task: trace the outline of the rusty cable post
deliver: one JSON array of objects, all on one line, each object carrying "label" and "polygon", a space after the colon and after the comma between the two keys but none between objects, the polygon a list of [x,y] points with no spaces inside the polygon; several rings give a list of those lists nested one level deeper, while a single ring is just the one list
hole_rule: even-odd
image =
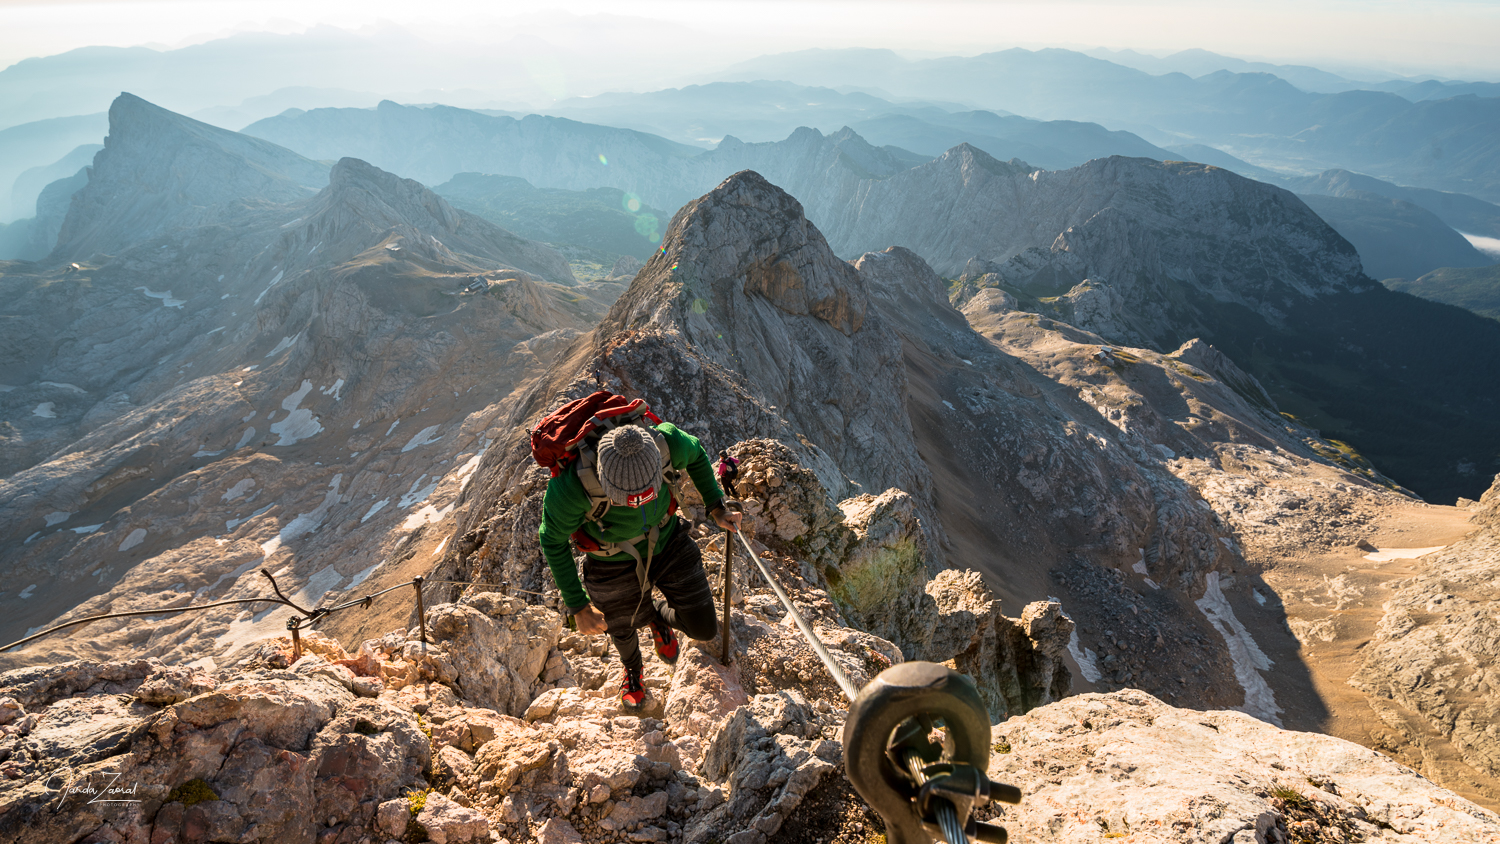
[{"label": "rusty cable post", "polygon": [[293,615],[286,621],[286,627],[290,631],[293,647],[292,665],[299,661],[302,654],[302,650],[300,640],[300,623],[302,619],[299,616]]},{"label": "rusty cable post", "polygon": [[730,665],[732,651],[731,642],[732,637],[731,616],[732,588],[732,561],[733,549],[730,531],[724,530],[724,546],[725,544],[723,587],[722,593],[723,609],[721,663],[726,666]]},{"label": "rusty cable post", "polygon": [[422,590],[424,578],[418,575],[412,582],[416,590],[416,600],[419,618],[419,634],[421,641],[425,644],[428,642],[426,630],[425,613],[425,605]]}]

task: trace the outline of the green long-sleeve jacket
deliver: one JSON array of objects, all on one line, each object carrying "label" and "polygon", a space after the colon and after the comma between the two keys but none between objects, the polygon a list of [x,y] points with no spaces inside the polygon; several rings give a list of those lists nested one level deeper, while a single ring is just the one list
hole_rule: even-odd
[{"label": "green long-sleeve jacket", "polygon": [[[570,536],[581,527],[590,535],[606,544],[628,539],[646,533],[665,516],[671,496],[664,481],[658,489],[656,499],[638,508],[612,506],[599,523],[585,522],[590,506],[589,498],[572,466],[550,480],[544,496],[542,519],[539,534],[541,550],[569,611],[576,611],[588,605],[589,600],[580,582],[570,545]],[[666,438],[672,467],[685,470],[711,512],[725,497],[714,477],[711,463],[699,440],[668,422],[653,427]],[[676,524],[674,520],[659,533],[655,554],[664,547],[675,531]],[[597,559],[612,560],[633,559],[627,552]],[[636,547],[644,559],[645,553],[643,540]]]}]

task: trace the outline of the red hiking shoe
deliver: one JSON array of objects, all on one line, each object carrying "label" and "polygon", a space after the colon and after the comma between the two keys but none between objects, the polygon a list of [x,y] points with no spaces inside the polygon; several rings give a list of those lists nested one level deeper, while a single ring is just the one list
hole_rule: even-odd
[{"label": "red hiking shoe", "polygon": [[668,664],[675,664],[679,655],[679,646],[675,631],[669,626],[658,621],[653,621],[649,624],[657,656],[664,662]]},{"label": "red hiking shoe", "polygon": [[642,680],[642,668],[626,668],[622,679],[621,690],[621,701],[624,708],[628,710],[638,710],[643,707],[645,700],[645,692]]}]

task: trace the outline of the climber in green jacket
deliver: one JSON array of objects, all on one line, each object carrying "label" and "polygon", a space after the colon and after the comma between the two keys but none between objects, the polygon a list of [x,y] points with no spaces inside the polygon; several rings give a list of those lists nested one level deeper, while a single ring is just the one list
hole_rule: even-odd
[{"label": "climber in green jacket", "polygon": [[[710,460],[698,439],[667,422],[652,426],[628,424],[608,431],[596,444],[595,474],[610,502],[607,511],[595,521],[588,518],[593,504],[578,471],[564,471],[551,479],[545,492],[539,537],[541,548],[570,615],[575,618],[579,632],[586,634],[610,633],[624,666],[620,700],[626,708],[639,709],[646,698],[641,679],[643,663],[636,632],[642,626],[650,626],[658,657],[671,664],[680,652],[674,628],[697,640],[712,640],[718,633],[717,613],[700,552],[675,513],[675,502],[663,468],[687,471],[715,523],[727,530],[738,529],[742,515],[725,506],[726,499],[715,480]],[[570,545],[574,538],[587,555],[581,585]],[[647,600],[653,585],[665,599]]]}]

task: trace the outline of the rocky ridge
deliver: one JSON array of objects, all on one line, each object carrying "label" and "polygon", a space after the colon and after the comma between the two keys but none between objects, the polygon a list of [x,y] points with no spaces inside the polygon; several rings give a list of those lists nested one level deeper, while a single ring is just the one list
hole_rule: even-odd
[{"label": "rocky ridge", "polygon": [[[186,203],[161,221],[182,226],[75,269],[56,261],[6,274],[3,459],[6,476],[0,483],[0,532],[17,586],[6,594],[9,642],[62,616],[260,594],[265,566],[302,602],[361,583],[417,534],[449,514],[511,389],[543,370],[562,346],[603,311],[593,300],[564,293],[572,274],[559,254],[457,210],[419,185],[346,158],[333,167],[329,184],[310,198],[288,204],[238,198],[203,207],[169,189],[70,211],[70,218],[133,232],[126,218],[138,202]],[[122,97],[120,138],[89,174],[95,185],[123,184],[172,159],[193,185],[291,184],[261,159],[201,155],[208,143],[182,118]],[[284,612],[255,616],[228,610],[202,620],[183,615],[148,623],[93,625],[86,635],[55,637],[39,646],[53,655],[104,655],[121,646],[168,659],[219,659],[284,621]],[[266,142],[212,132],[216,150],[266,150]]]},{"label": "rocky ridge", "polygon": [[235,200],[280,203],[311,197],[326,181],[327,167],[264,141],[213,127],[167,111],[127,93],[119,96],[110,107],[110,131],[103,150],[96,154],[88,185],[74,195],[73,204],[58,236],[61,256],[77,259],[99,252],[112,253],[174,228],[207,222],[216,207]]},{"label": "rocky ridge", "polygon": [[[982,571],[1003,604],[1021,609],[1033,595],[1059,594],[1080,627],[1068,650],[1089,681],[1110,689],[1133,685],[1197,705],[1240,706],[1272,719],[1278,708],[1260,673],[1270,666],[1236,651],[1241,640],[1225,593],[1241,607],[1256,606],[1232,522],[1213,512],[1171,466],[1166,431],[1137,430],[1058,386],[1032,364],[977,332],[947,300],[945,285],[914,253],[899,249],[867,255],[849,266],[832,259],[793,201],[754,174],[745,172],[683,210],[674,221],[663,251],[647,265],[591,337],[582,338],[510,422],[519,433],[549,407],[602,386],[644,397],[662,416],[705,438],[711,450],[770,438],[827,491],[827,497],[788,494],[785,473],[769,499],[781,498],[768,523],[785,552],[819,575],[846,620],[892,640],[909,656],[922,655],[937,632],[908,622],[923,614],[878,612],[873,607],[921,608],[934,599],[926,584],[947,566]],[[493,445],[463,503],[462,538],[448,551],[445,572],[546,592],[550,579],[537,567],[534,537],[543,482],[518,433]],[[921,526],[897,532],[900,553],[880,552],[879,576],[850,576],[852,539],[829,540],[819,528],[861,511],[891,513]],[[1191,347],[1183,354],[1218,369],[1225,382],[1195,368],[1193,379],[1214,383],[1206,399],[1273,431],[1227,384],[1258,388],[1253,379],[1206,351]],[[1355,480],[1299,444],[1301,459],[1340,479]],[[1260,440],[1274,453],[1295,442],[1283,433]],[[1160,389],[1120,404],[1162,402]],[[798,397],[826,396],[819,405]]]}]

